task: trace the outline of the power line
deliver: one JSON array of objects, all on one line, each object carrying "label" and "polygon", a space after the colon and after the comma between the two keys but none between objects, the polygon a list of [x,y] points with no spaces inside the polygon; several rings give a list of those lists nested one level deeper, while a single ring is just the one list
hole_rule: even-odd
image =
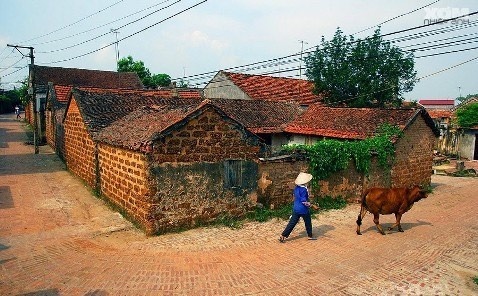
[{"label": "power line", "polygon": [[[120,42],[140,33],[153,27],[163,22],[179,15],[187,11],[204,3],[208,1],[209,0],[204,0],[183,10],[177,13],[162,20],[142,29],[119,40],[117,41]],[[82,57],[99,51],[115,44],[117,42],[112,42],[102,47],[97,49],[77,56],[70,58],[47,63],[41,63],[45,65],[50,64],[54,64],[68,61]]]},{"label": "power line", "polygon": [[30,39],[20,42],[21,43],[26,43],[30,41],[38,39],[43,37],[48,36],[52,34],[65,29],[83,21],[89,18],[106,10],[124,1],[125,0],[119,0],[111,5],[92,14],[82,18],[81,19],[70,24],[55,30],[40,36]]},{"label": "power line", "polygon": [[353,34],[351,35],[355,35],[363,32],[368,30],[382,25],[388,22],[392,21],[401,17],[412,13],[417,11],[434,4],[440,1],[441,0],[437,0],[435,1],[430,3],[426,5],[408,12],[394,17],[378,24],[374,26],[369,27]]},{"label": "power line", "polygon": [[[92,41],[110,34],[112,32],[108,32],[104,33],[84,41],[73,45],[62,48],[49,51],[37,51],[37,53],[53,53],[61,51],[75,47]],[[140,18],[114,29],[114,30],[118,30],[137,22],[158,12],[165,9],[170,7],[182,1],[183,0],[177,0],[177,1],[162,8],[152,12]]]},{"label": "power line", "polygon": [[71,38],[82,34],[87,33],[100,28],[110,25],[119,21],[125,19],[134,15],[150,9],[157,6],[165,3],[170,1],[171,0],[166,0],[148,7],[125,16],[99,26],[74,34],[57,39],[43,42],[40,43],[32,44],[32,46],[47,44]]},{"label": "power line", "polygon": [[[450,21],[467,16],[478,14],[478,11],[464,15],[457,17],[446,19],[432,23],[414,27],[409,28],[385,34],[380,35],[380,37],[389,36],[422,28]],[[292,54],[287,56],[256,62],[244,65],[227,68],[221,70],[228,71],[235,70],[239,69],[253,65],[256,65],[271,62],[277,60],[298,56],[300,56],[300,52],[295,54]],[[199,80],[199,77],[210,77],[210,74],[216,74],[219,70],[215,71],[211,71],[199,74],[192,75],[181,78],[173,78],[172,81],[175,81],[180,79],[193,80]],[[312,53],[315,51],[309,51],[310,49],[315,48],[315,46],[307,49],[304,53]],[[351,42],[352,43],[358,42],[358,39]],[[443,30],[442,28],[437,30]],[[404,38],[403,36],[399,38]],[[399,42],[398,40],[394,42]],[[364,39],[371,38],[369,37]],[[447,26],[450,27],[452,26]]]}]

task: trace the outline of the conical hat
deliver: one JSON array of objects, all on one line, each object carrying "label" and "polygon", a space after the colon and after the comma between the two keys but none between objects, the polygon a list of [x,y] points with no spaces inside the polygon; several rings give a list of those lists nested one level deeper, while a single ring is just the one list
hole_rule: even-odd
[{"label": "conical hat", "polygon": [[313,177],[311,174],[300,172],[295,181],[296,186],[297,185],[300,185],[308,183]]}]

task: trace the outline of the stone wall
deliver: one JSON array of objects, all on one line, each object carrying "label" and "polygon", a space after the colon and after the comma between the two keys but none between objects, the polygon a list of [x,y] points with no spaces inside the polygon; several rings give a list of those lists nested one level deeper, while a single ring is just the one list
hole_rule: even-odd
[{"label": "stone wall", "polygon": [[51,148],[55,150],[55,132],[53,117],[53,111],[51,110],[46,110],[45,113],[46,120],[45,121],[46,124],[45,129],[46,142]]},{"label": "stone wall", "polygon": [[[350,163],[348,168],[331,176],[325,180],[319,181],[319,188],[311,191],[313,197],[328,196],[336,197],[340,196],[351,202],[359,201],[364,188],[377,187],[408,187],[413,185],[430,184],[432,171],[433,151],[436,137],[420,115],[405,131],[403,136],[396,142],[396,152],[394,165],[391,170],[381,168],[376,157],[372,157],[372,161],[369,176],[365,177],[356,171],[354,164]],[[258,202],[274,207],[290,203],[292,199],[292,190],[294,186],[294,181],[299,172],[308,172],[308,165],[307,161],[295,161],[291,159],[279,161],[267,161],[259,163],[258,186]]]},{"label": "stone wall", "polygon": [[87,131],[84,123],[77,106],[76,102],[73,98],[70,103],[66,119],[64,123],[65,131],[65,158],[68,169],[73,173],[85,181],[91,188],[96,189],[97,185],[97,172],[96,149],[95,145]]},{"label": "stone wall", "polygon": [[395,162],[391,171],[391,187],[407,187],[419,184],[430,184],[432,172],[433,154],[436,138],[429,126],[427,126],[423,118],[419,116],[411,123],[402,136],[396,143],[396,155]]},{"label": "stone wall", "polygon": [[100,190],[102,195],[106,197],[112,202],[126,211],[129,217],[141,224],[148,233],[154,232],[154,224],[150,223],[149,215],[153,201],[155,186],[150,178],[147,160],[143,153],[135,152],[112,146],[102,143],[98,143],[98,150]]},{"label": "stone wall", "polygon": [[155,163],[176,162],[214,162],[226,159],[257,159],[260,148],[259,144],[255,142],[257,138],[246,138],[246,131],[239,130],[232,124],[225,120],[217,113],[210,110],[202,114],[200,117],[193,119],[183,128],[154,143],[153,160]]}]

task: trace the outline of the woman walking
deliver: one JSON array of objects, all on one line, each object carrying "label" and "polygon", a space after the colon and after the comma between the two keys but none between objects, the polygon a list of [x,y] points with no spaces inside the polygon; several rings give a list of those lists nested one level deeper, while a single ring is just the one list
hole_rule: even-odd
[{"label": "woman walking", "polygon": [[[316,240],[312,233],[312,226],[311,217],[309,209],[312,205],[309,200],[309,194],[307,184],[311,181],[313,176],[311,174],[300,172],[295,181],[296,185],[294,189],[294,199],[292,215],[287,225],[281,235],[279,239],[280,243],[284,243],[298,222],[301,217],[302,217],[304,221],[307,234],[309,240]],[[314,205],[314,209],[318,207]]]}]

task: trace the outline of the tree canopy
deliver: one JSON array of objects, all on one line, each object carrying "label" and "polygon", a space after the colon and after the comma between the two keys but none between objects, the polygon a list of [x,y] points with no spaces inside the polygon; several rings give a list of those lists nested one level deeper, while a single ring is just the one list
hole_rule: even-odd
[{"label": "tree canopy", "polygon": [[143,61],[134,61],[132,56],[127,56],[129,57],[122,58],[117,62],[118,72],[136,72],[141,80],[144,86],[148,88],[156,88],[160,86],[165,87],[169,86],[171,82],[170,76],[166,74],[151,74],[150,69],[146,68]]},{"label": "tree canopy", "polygon": [[335,106],[368,107],[400,106],[404,99],[403,93],[411,91],[417,80],[414,68],[413,54],[403,52],[400,48],[393,46],[381,36],[378,28],[371,37],[363,39],[356,39],[351,35],[348,39],[338,27],[331,41],[327,41],[322,37],[320,46],[305,58],[307,78],[315,83],[315,93],[324,95],[324,102],[328,105]]},{"label": "tree canopy", "polygon": [[457,109],[456,113],[458,125],[463,128],[469,128],[478,125],[478,102],[474,102],[476,103],[470,103],[458,109]]}]

